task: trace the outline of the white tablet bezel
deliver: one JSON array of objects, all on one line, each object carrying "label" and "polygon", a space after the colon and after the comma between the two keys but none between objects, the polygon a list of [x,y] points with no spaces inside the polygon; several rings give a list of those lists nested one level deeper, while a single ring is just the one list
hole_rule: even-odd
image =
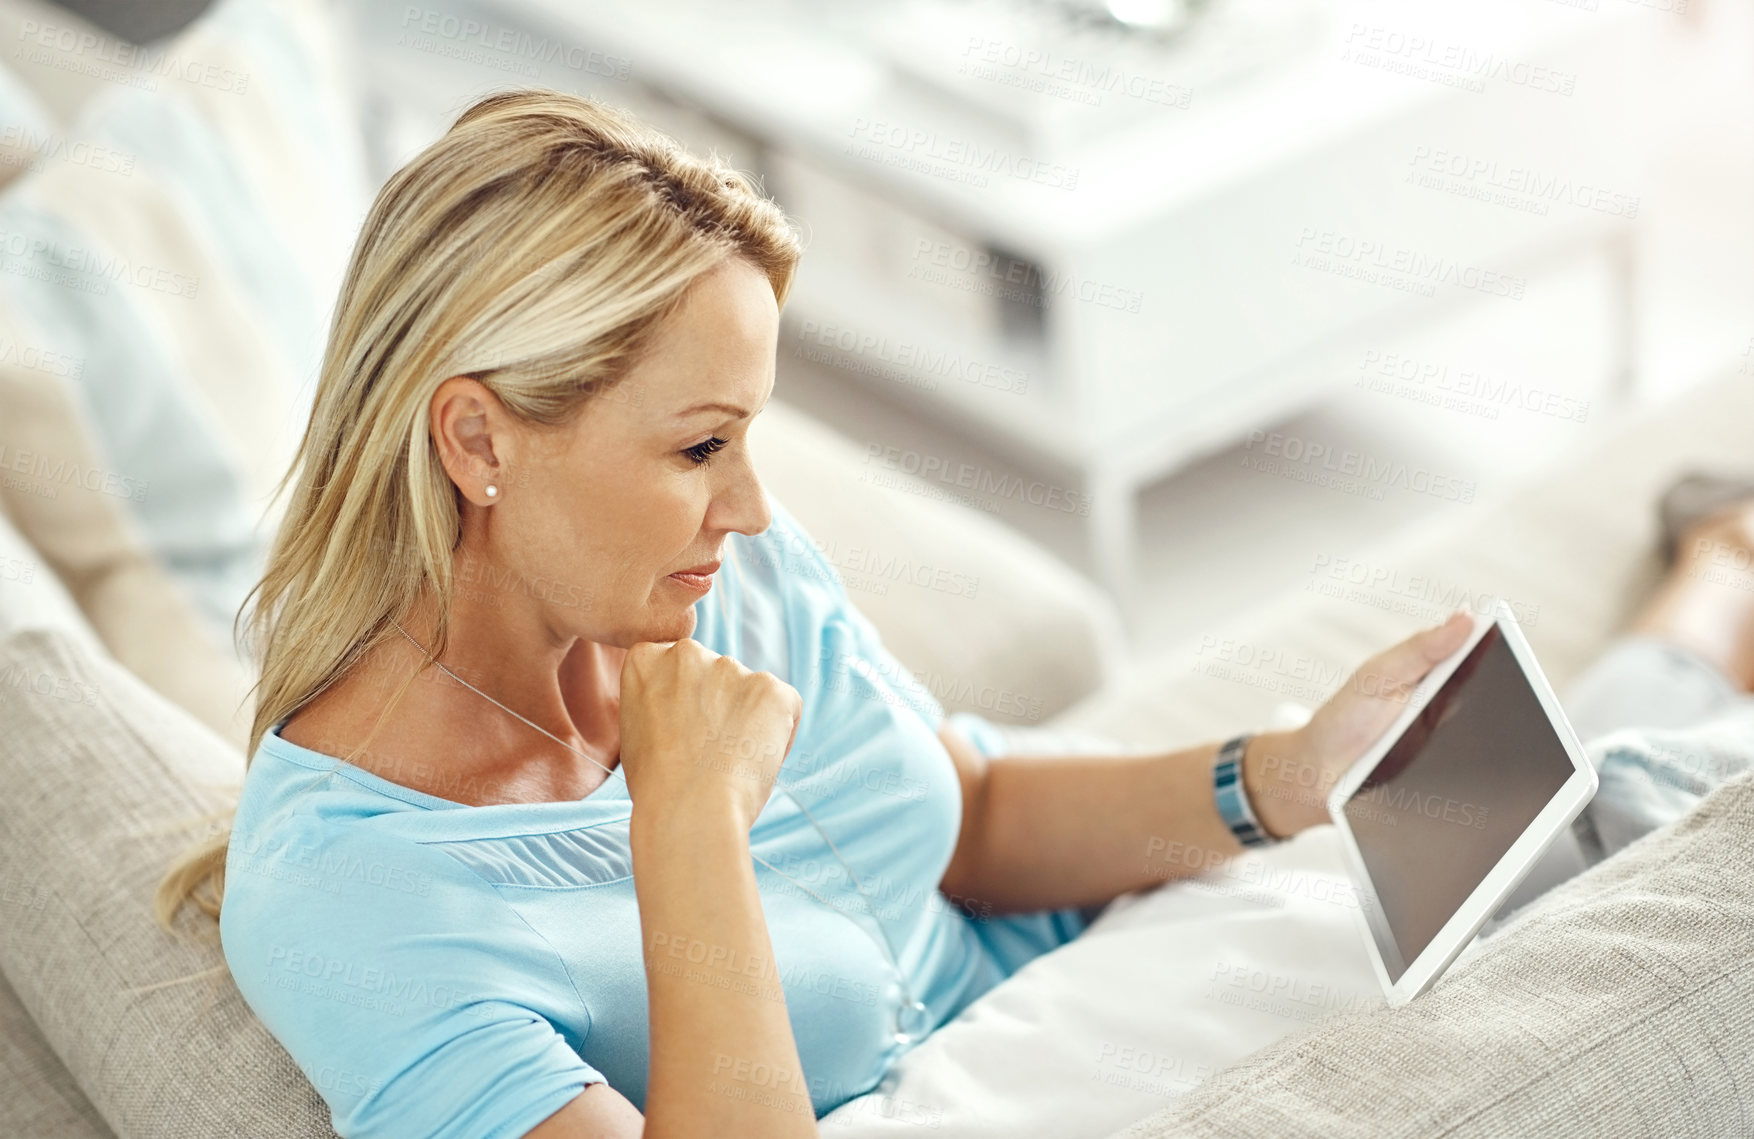
[{"label": "white tablet bezel", "polygon": [[[1476,616],[1476,626],[1463,646],[1439,664],[1416,686],[1400,716],[1340,779],[1328,796],[1328,814],[1339,832],[1359,896],[1358,920],[1378,980],[1390,1006],[1403,1005],[1430,987],[1516,889],[1537,862],[1591,800],[1599,784],[1597,773],[1515,620],[1510,604],[1500,598],[1491,616]],[[1545,711],[1574,767],[1575,771],[1424,949],[1392,982],[1384,952],[1397,953],[1355,836],[1342,808],[1495,623]]]}]

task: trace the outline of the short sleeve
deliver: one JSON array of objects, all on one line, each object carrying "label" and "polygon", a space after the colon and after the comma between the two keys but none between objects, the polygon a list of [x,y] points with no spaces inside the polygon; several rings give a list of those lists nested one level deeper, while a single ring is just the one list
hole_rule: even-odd
[{"label": "short sleeve", "polygon": [[487,883],[440,851],[405,840],[348,832],[352,824],[303,819],[281,823],[269,836],[234,834],[220,925],[225,958],[244,998],[329,1104],[335,1130],[346,1139],[508,1139],[525,1134],[602,1077],[554,1027],[561,1005],[582,1005],[557,955]]},{"label": "short sleeve", "polygon": [[960,711],[947,717],[947,723],[973,745],[984,756],[991,757],[1003,754],[1008,750],[1008,742],[1002,730],[985,717],[973,712]]},{"label": "short sleeve", "polygon": [[[1081,907],[1069,907],[1004,915],[977,923],[977,933],[1008,976],[1038,956],[1061,946],[1083,934],[1106,907],[1107,902]],[[948,716],[946,722],[988,759],[1015,753],[1015,740],[1001,727],[978,713],[959,711]],[[1029,752],[1049,752],[1111,754],[1121,746],[1102,737],[1041,729],[1029,729]]]}]

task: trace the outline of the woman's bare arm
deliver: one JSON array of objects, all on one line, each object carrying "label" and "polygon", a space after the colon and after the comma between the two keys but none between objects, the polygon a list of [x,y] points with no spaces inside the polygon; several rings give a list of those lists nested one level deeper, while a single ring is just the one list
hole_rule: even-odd
[{"label": "woman's bare arm", "polygon": [[[939,889],[952,900],[979,913],[1003,913],[1097,904],[1129,891],[1203,872],[1244,849],[1221,820],[1213,800],[1211,771],[1219,745],[1217,741],[1178,751],[1131,755],[1013,755],[988,760],[948,726],[939,734],[957,767],[963,795],[963,823],[956,850]],[[1283,834],[1293,826],[1278,822],[1289,805],[1264,793],[1258,779],[1267,768],[1291,768],[1295,733],[1266,733],[1251,739],[1243,765],[1244,780],[1269,831]]]},{"label": "woman's bare arm", "polygon": [[690,811],[686,803],[659,805],[649,817],[635,813],[632,840],[649,990],[652,1063],[647,1095],[647,1136],[759,1139],[816,1136],[815,1114],[802,1071],[752,866],[748,831],[723,807]]},{"label": "woman's bare arm", "polygon": [[[956,765],[963,796],[962,832],[940,889],[966,908],[999,913],[1095,904],[1165,880],[1197,875],[1244,850],[1217,814],[1211,772],[1220,743],[1215,741],[1173,752],[1125,755],[1003,756],[989,761],[947,725],[939,734]],[[1418,633],[1367,659],[1300,730],[1255,734],[1241,762],[1241,779],[1262,825],[1279,838],[1328,821],[1325,797],[1349,766],[1397,719],[1417,682],[1463,643],[1474,623],[1459,611],[1443,624]]]},{"label": "woman's bare arm", "polygon": [[530,1134],[541,1139],[803,1139],[818,1134],[754,874],[749,831],[795,738],[802,704],[797,691],[769,673],[753,673],[732,658],[714,654],[690,638],[661,644],[642,642],[630,648],[624,661],[621,690],[621,756],[633,807],[629,833],[648,994],[649,1060],[644,1119],[619,1093],[589,1089]]},{"label": "woman's bare arm", "polygon": [[531,1132],[530,1139],[719,1139],[785,1139],[817,1136],[814,1110],[802,1072],[754,876],[747,834],[729,809],[660,804],[649,816],[635,808],[631,835],[649,999],[650,1063],[644,1118],[625,1097],[604,1085],[594,1085]]}]

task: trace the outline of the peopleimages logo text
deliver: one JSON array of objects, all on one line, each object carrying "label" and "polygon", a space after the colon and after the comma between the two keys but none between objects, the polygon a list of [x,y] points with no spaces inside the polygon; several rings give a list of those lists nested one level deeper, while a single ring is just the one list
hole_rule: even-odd
[{"label": "peopleimages logo text", "polygon": [[1446,284],[1519,300],[1524,296],[1526,279],[1380,241],[1358,238],[1343,232],[1302,226],[1296,244],[1297,249],[1380,272],[1394,274],[1408,281],[1426,285]]},{"label": "peopleimages logo text", "polygon": [[25,476],[41,482],[47,495],[53,497],[55,487],[73,487],[135,501],[144,501],[148,491],[148,481],[81,464],[76,461],[37,452],[20,450],[0,443],[0,474]]},{"label": "peopleimages logo text", "polygon": [[908,277],[943,283],[948,272],[984,279],[983,283],[999,286],[988,295],[1045,308],[1061,300],[1070,299],[1135,313],[1140,311],[1144,294],[1067,271],[1046,269],[1036,263],[996,253],[989,249],[975,249],[922,237],[917,242]]},{"label": "peopleimages logo text", "polygon": [[936,132],[861,117],[855,120],[851,129],[849,146],[860,144],[873,149],[870,153],[856,152],[865,157],[907,158],[927,163],[938,162],[951,169],[982,175],[994,175],[1069,191],[1077,187],[1080,170],[1018,154],[1004,147],[940,135]]},{"label": "peopleimages logo text", "polygon": [[866,465],[953,485],[992,498],[1005,498],[1063,512],[1089,516],[1090,500],[1076,491],[1035,480],[998,472],[971,464],[894,446],[872,443],[867,446]]},{"label": "peopleimages logo text", "polygon": [[1360,480],[1364,483],[1396,487],[1466,503],[1474,501],[1477,485],[1473,480],[1461,480],[1396,460],[1381,459],[1350,449],[1335,449],[1321,442],[1279,432],[1269,432],[1258,429],[1250,432],[1245,451],[1261,447],[1265,454],[1291,464],[1328,471]]}]

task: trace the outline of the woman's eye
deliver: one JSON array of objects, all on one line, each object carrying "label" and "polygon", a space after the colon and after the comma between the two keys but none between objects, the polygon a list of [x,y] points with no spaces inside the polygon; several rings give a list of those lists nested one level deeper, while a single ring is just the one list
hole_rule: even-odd
[{"label": "woman's eye", "polygon": [[711,456],[727,444],[727,440],[715,437],[689,448],[684,449],[682,453],[686,455],[697,465],[705,465]]}]

